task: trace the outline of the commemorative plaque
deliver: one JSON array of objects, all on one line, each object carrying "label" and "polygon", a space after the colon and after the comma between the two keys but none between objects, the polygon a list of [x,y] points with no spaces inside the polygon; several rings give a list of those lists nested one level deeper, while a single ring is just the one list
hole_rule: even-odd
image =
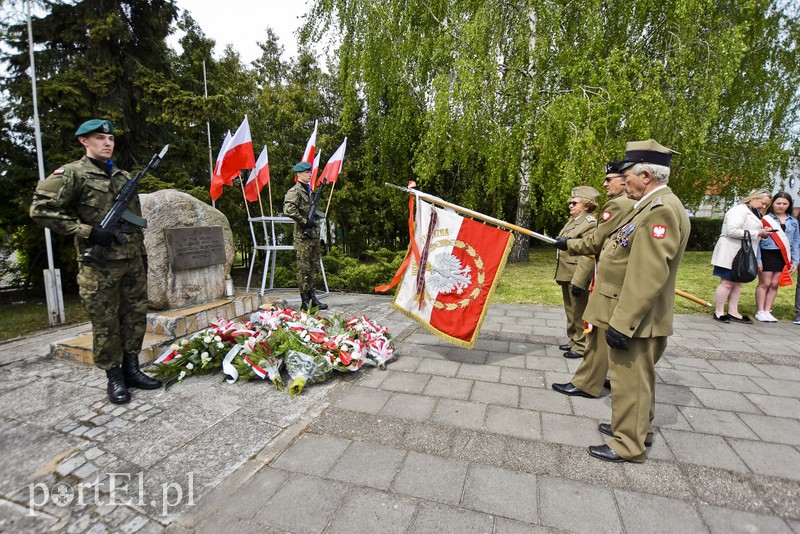
[{"label": "commemorative plaque", "polygon": [[164,229],[170,265],[173,271],[192,269],[226,263],[223,230],[221,226],[212,226],[210,227],[180,227]]}]

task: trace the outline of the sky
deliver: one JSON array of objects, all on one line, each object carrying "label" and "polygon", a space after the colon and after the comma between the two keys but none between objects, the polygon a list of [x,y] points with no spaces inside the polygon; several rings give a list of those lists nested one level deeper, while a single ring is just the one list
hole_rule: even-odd
[{"label": "sky", "polygon": [[[266,28],[270,26],[278,36],[280,45],[284,47],[283,60],[295,57],[297,52],[297,42],[296,31],[303,23],[302,17],[309,8],[306,0],[177,0],[177,6],[182,10],[189,11],[194,19],[205,34],[216,41],[214,52],[216,57],[220,57],[227,44],[232,44],[239,53],[243,63],[248,64],[260,56],[260,50],[255,42],[265,40]],[[178,36],[173,35],[168,42],[176,49]]]}]

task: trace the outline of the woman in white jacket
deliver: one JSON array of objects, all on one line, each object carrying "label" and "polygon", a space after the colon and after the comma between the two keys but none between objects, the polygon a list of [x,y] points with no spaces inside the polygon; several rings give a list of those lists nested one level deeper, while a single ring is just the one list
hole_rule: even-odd
[{"label": "woman in white jacket", "polygon": [[[761,218],[771,201],[771,192],[765,189],[759,189],[752,192],[737,205],[730,209],[725,215],[722,227],[721,235],[716,244],[712,255],[711,262],[714,266],[713,274],[720,277],[720,283],[716,289],[715,296],[716,308],[713,316],[715,320],[726,323],[733,321],[752,325],[752,320],[739,312],[738,305],[743,283],[732,281],[731,276],[731,267],[733,259],[741,247],[741,241],[746,230],[750,232],[753,249],[757,249],[759,239],[763,239],[769,236],[769,230],[762,225]],[[725,302],[729,305],[727,315],[725,311]]]}]

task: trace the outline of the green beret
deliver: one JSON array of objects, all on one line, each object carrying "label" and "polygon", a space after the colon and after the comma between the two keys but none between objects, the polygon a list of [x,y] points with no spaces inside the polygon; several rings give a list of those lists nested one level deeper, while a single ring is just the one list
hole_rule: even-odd
[{"label": "green beret", "polygon": [[597,202],[600,196],[598,191],[592,187],[588,186],[579,186],[572,189],[571,193],[572,197],[584,198]]},{"label": "green beret", "polygon": [[293,170],[296,172],[302,172],[311,170],[311,164],[307,162],[300,162],[293,166]]},{"label": "green beret", "polygon": [[81,124],[75,133],[75,136],[85,136],[91,133],[96,132],[107,134],[114,134],[114,129],[111,121],[103,119],[92,119]]}]

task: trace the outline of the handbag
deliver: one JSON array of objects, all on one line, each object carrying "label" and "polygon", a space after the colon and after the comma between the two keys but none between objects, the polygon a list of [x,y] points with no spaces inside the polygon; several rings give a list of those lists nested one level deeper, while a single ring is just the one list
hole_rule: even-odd
[{"label": "handbag", "polygon": [[758,266],[755,254],[750,237],[750,232],[745,230],[740,249],[734,257],[731,268],[731,277],[734,282],[748,283],[754,280],[758,275]]}]

